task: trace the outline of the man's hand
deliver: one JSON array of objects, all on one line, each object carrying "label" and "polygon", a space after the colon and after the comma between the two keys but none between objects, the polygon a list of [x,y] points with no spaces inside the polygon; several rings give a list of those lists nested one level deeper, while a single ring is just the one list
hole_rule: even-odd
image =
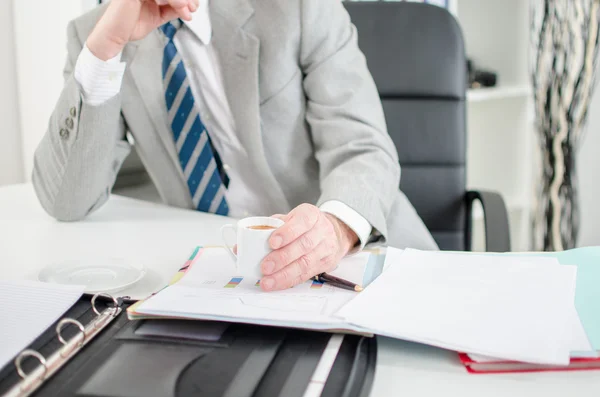
[{"label": "man's hand", "polygon": [[284,221],[284,225],[279,228],[271,235],[269,243],[273,251],[265,258],[261,266],[264,276],[260,284],[263,290],[268,291],[286,289],[306,281],[318,274],[332,270],[345,255],[354,247],[358,240],[356,235],[348,226],[332,215],[323,212],[317,207],[307,204],[302,204],[286,215],[274,215]]},{"label": "man's hand", "polygon": [[142,39],[153,30],[167,22],[176,18],[180,18],[187,21],[191,20],[191,13],[196,11],[200,0],[112,0],[101,18],[87,40],[87,45],[90,51],[98,58],[105,61],[114,57],[121,52],[128,42]]}]

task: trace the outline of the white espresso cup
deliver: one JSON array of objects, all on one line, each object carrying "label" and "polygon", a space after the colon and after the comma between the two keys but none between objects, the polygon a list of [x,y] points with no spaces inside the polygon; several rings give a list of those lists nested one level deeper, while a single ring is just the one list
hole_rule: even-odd
[{"label": "white espresso cup", "polygon": [[[250,217],[238,221],[236,225],[230,224],[224,225],[221,229],[222,238],[228,251],[236,264],[237,271],[239,276],[247,277],[258,280],[262,278],[261,264],[263,260],[272,250],[269,245],[268,241],[272,233],[285,223],[279,219],[268,217]],[[228,244],[225,234],[227,230],[231,230],[236,234],[237,254],[233,252],[233,245]]]}]

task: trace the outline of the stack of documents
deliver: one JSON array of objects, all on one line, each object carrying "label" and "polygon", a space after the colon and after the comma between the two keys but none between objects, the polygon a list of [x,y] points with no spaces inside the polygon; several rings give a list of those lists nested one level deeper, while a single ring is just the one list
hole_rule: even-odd
[{"label": "stack of documents", "polygon": [[573,266],[561,266],[555,258],[533,257],[529,258],[406,250],[400,253],[391,251],[386,260],[385,271],[368,288],[337,313],[350,323],[367,328],[378,334],[423,343],[453,350],[509,360],[543,364],[567,365],[572,351],[592,351],[574,306],[577,267]]},{"label": "stack of documents", "polygon": [[[577,283],[575,297],[575,306],[586,333],[595,351],[600,351],[600,312],[600,263],[600,247],[584,247],[558,252],[511,253],[505,254],[501,254],[502,256],[523,258],[528,259],[538,257],[557,259],[561,265],[572,266],[577,266]],[[580,351],[575,357],[590,357]],[[501,255],[499,254],[487,254],[490,255]]]},{"label": "stack of documents", "polygon": [[[258,280],[246,280],[235,275],[235,266],[223,248],[202,248],[197,251],[183,269],[176,282],[150,298],[131,307],[128,312],[130,318],[167,317],[243,322],[267,325],[376,334],[423,343],[466,353],[534,364],[567,365],[573,352],[590,352],[594,350],[587,337],[574,305],[577,267],[561,264],[553,257],[514,257],[388,249],[383,273],[362,292],[358,293],[332,288],[325,284],[308,282],[285,291],[265,293],[259,287]],[[367,253],[344,259],[337,269],[356,274],[370,260]]]},{"label": "stack of documents", "polygon": [[[473,354],[459,353],[460,360],[469,372],[474,373],[538,372],[543,371],[564,371],[600,369],[600,315],[600,287],[600,247],[586,247],[557,252],[508,253],[502,254],[484,254],[494,256],[501,256],[528,260],[537,257],[557,259],[563,265],[577,267],[577,278],[575,296],[575,308],[582,327],[574,330],[574,339],[582,341],[580,346],[575,345],[571,352],[570,363],[565,366],[531,364]],[[587,350],[587,340],[591,344],[592,350]],[[580,332],[585,331],[585,336]]]}]

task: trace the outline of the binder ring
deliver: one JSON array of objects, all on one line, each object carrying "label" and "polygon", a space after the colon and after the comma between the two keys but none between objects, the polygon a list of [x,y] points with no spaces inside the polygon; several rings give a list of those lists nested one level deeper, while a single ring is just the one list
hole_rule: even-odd
[{"label": "binder ring", "polygon": [[21,378],[24,379],[29,375],[24,372],[21,366],[22,360],[26,357],[36,357],[44,369],[44,372],[41,374],[40,379],[44,378],[48,371],[48,368],[46,360],[39,352],[30,349],[26,349],[21,352],[18,356],[15,361],[15,365],[18,373]]},{"label": "binder ring", "polygon": [[95,314],[99,316],[102,314],[96,309],[95,303],[96,299],[100,296],[103,296],[113,300],[114,306],[114,312],[113,317],[117,312],[117,308],[119,305],[117,301],[112,295],[105,293],[96,293],[92,298],[91,302],[92,308]]},{"label": "binder ring", "polygon": [[79,329],[82,337],[78,345],[78,347],[82,346],[84,344],[85,338],[85,330],[83,326],[79,321],[69,318],[65,318],[61,320],[60,321],[56,327],[56,332],[58,336],[59,341],[64,345],[68,343],[63,337],[61,334],[62,328],[67,324],[72,324],[76,325]]}]

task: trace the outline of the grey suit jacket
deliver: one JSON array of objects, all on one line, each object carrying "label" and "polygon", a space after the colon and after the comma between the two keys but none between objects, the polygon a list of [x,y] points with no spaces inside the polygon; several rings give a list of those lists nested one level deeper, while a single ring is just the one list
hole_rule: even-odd
[{"label": "grey suit jacket", "polygon": [[[395,148],[388,134],[377,90],[357,43],[356,30],[339,0],[215,0],[210,3],[214,45],[221,63],[226,93],[239,130],[239,137],[247,152],[251,153],[257,181],[273,204],[272,213],[285,213],[301,203],[320,204],[329,200],[340,200],[365,217],[375,229],[374,237],[397,247],[437,248],[434,241],[407,198],[399,190],[400,169]],[[128,63],[120,94],[98,107],[83,103],[80,89],[73,75],[74,66],[85,41],[106,7],[99,8],[71,22],[68,28],[68,57],[64,71],[65,85],[49,123],[49,127],[35,154],[33,182],[41,204],[50,215],[65,221],[79,220],[106,203],[120,167],[131,150],[125,132],[133,135],[136,150],[164,202],[177,207],[192,208],[190,193],[185,182],[167,120],[161,73],[164,39],[157,31],[142,40],[126,45],[122,59]]]}]

